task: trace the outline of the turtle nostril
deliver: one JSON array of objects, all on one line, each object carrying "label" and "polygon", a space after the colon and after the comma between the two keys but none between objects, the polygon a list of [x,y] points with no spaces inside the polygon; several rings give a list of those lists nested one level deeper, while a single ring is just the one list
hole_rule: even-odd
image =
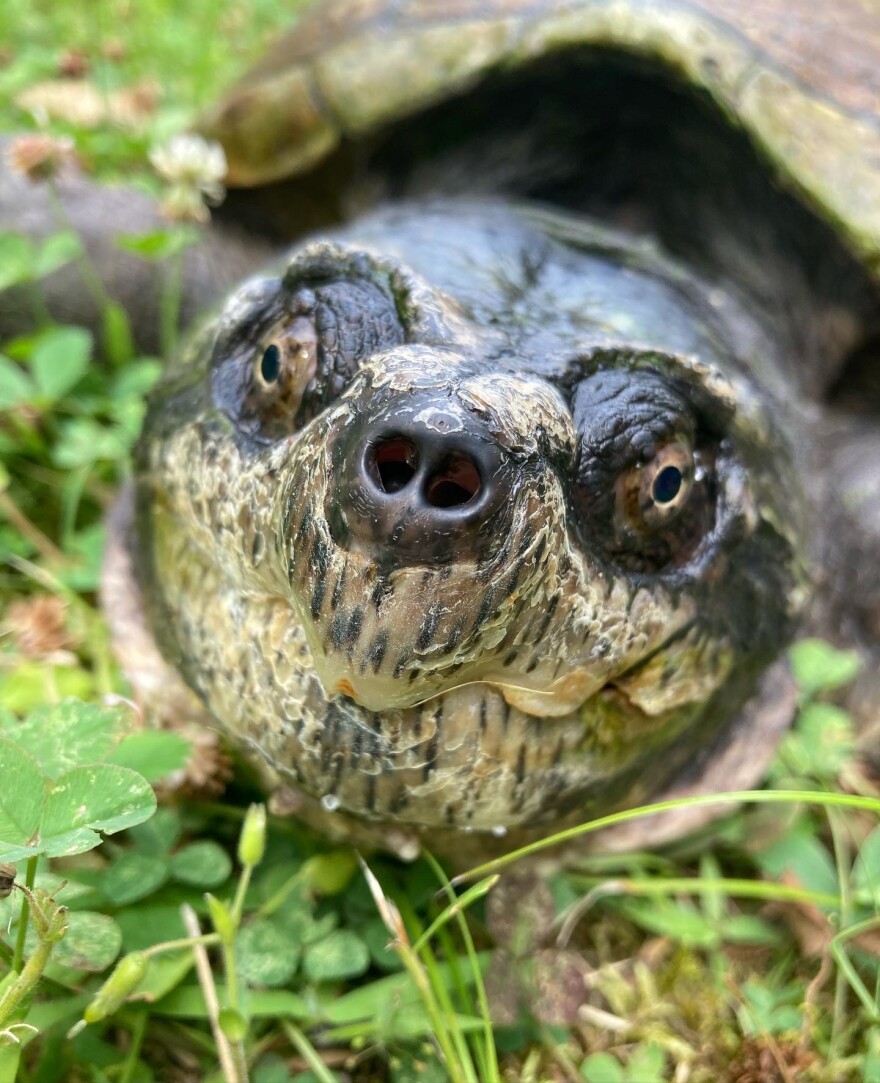
[{"label": "turtle nostril", "polygon": [[378,442],[372,453],[373,461],[380,488],[387,494],[393,494],[405,488],[415,474],[419,460],[418,451],[412,442],[402,437],[392,437]]},{"label": "turtle nostril", "polygon": [[481,477],[475,463],[468,458],[457,456],[447,460],[428,478],[425,488],[425,496],[427,503],[436,508],[454,508],[468,503],[478,495],[482,487]]},{"label": "turtle nostril", "polygon": [[504,507],[513,495],[516,461],[506,455],[481,415],[459,407],[443,387],[425,392],[416,387],[405,399],[362,403],[353,417],[347,417],[333,436],[331,462],[340,484],[328,488],[324,506],[331,532],[340,546],[356,546],[361,553],[372,554],[380,566],[447,564],[458,555],[482,553],[484,545],[503,531],[508,520]]}]

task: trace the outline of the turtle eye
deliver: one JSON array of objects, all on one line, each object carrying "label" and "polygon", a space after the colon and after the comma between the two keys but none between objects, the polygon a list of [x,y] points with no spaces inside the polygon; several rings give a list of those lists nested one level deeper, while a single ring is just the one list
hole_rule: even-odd
[{"label": "turtle eye", "polygon": [[289,416],[295,416],[306,391],[316,372],[318,353],[318,336],[314,319],[309,315],[303,315],[277,325],[270,330],[256,351],[254,362],[253,377],[254,390],[268,407],[269,402]]},{"label": "turtle eye", "polygon": [[259,371],[261,378],[265,384],[274,384],[278,379],[281,372],[281,351],[279,346],[275,343],[271,343],[265,349],[260,360]]},{"label": "turtle eye", "polygon": [[655,475],[651,490],[655,503],[668,506],[677,497],[681,490],[683,479],[683,475],[679,467],[668,465]]},{"label": "turtle eye", "polygon": [[603,551],[618,567],[638,574],[655,574],[685,566],[712,528],[716,513],[717,436],[675,383],[650,370],[601,370],[582,381],[575,394],[572,413],[580,440],[572,500],[573,520],[587,547]]},{"label": "turtle eye", "polygon": [[405,331],[398,317],[394,298],[370,280],[344,278],[337,281],[327,281],[313,287],[305,285],[285,297],[286,314],[264,330],[260,338],[246,338],[244,348],[235,356],[236,382],[242,393],[236,411],[241,427],[261,439],[275,440],[301,430],[343,392],[364,363],[379,351],[391,348],[405,341]]},{"label": "turtle eye", "polygon": [[676,439],[661,447],[648,462],[629,469],[619,477],[616,486],[616,519],[618,527],[627,527],[638,532],[661,529],[675,520],[687,504],[692,491],[696,471],[694,451],[684,439]]}]

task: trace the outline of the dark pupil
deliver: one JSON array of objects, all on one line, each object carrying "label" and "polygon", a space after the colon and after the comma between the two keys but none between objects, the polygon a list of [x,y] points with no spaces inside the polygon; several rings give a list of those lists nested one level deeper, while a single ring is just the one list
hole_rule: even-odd
[{"label": "dark pupil", "polygon": [[272,383],[276,381],[280,375],[281,363],[281,353],[279,347],[274,344],[270,344],[265,350],[262,356],[260,369],[263,380],[268,383]]},{"label": "dark pupil", "polygon": [[678,495],[682,484],[682,475],[679,469],[673,466],[667,466],[660,471],[653,483],[652,494],[656,504],[668,504]]}]

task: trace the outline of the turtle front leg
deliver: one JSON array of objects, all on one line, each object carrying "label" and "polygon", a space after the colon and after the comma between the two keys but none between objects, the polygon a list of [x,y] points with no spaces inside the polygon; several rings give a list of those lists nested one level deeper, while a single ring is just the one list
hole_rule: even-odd
[{"label": "turtle front leg", "polygon": [[[143,352],[159,352],[159,306],[166,267],[161,263],[149,262],[121,248],[117,239],[124,235],[140,235],[171,228],[171,224],[161,216],[157,200],[131,188],[102,186],[66,165],[51,182],[30,179],[21,168],[13,168],[15,138],[0,139],[0,230],[19,232],[38,243],[70,224],[80,236],[108,296],[124,306],[138,346]],[[213,222],[202,228],[200,240],[187,249],[183,258],[180,322],[185,327],[201,311],[221,297],[235,283],[272,257],[273,251],[266,242],[229,225]],[[74,261],[41,280],[38,285],[49,314],[57,321],[82,325],[100,333],[103,317],[100,291],[90,284]],[[39,316],[24,286],[0,291],[0,340],[33,330]]]}]

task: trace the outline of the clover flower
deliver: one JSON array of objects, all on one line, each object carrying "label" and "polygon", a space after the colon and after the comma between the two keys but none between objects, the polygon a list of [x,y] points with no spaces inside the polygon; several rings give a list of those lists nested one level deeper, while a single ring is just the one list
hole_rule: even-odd
[{"label": "clover flower", "polygon": [[34,133],[19,136],[11,141],[6,153],[8,167],[12,172],[26,177],[35,183],[53,178],[67,165],[76,164],[76,158],[73,140],[69,137],[51,135],[43,133]]},{"label": "clover flower", "polygon": [[210,217],[209,206],[217,206],[226,193],[222,182],[227,170],[226,156],[220,145],[193,134],[180,134],[172,138],[169,142],[150,151],[150,162],[157,173],[169,186],[159,209],[164,216],[175,221],[207,222]]},{"label": "clover flower", "polygon": [[67,629],[64,602],[55,595],[40,594],[17,600],[9,605],[6,616],[5,630],[11,633],[18,648],[25,657],[37,659],[58,659],[62,652],[67,652],[74,642]]}]

